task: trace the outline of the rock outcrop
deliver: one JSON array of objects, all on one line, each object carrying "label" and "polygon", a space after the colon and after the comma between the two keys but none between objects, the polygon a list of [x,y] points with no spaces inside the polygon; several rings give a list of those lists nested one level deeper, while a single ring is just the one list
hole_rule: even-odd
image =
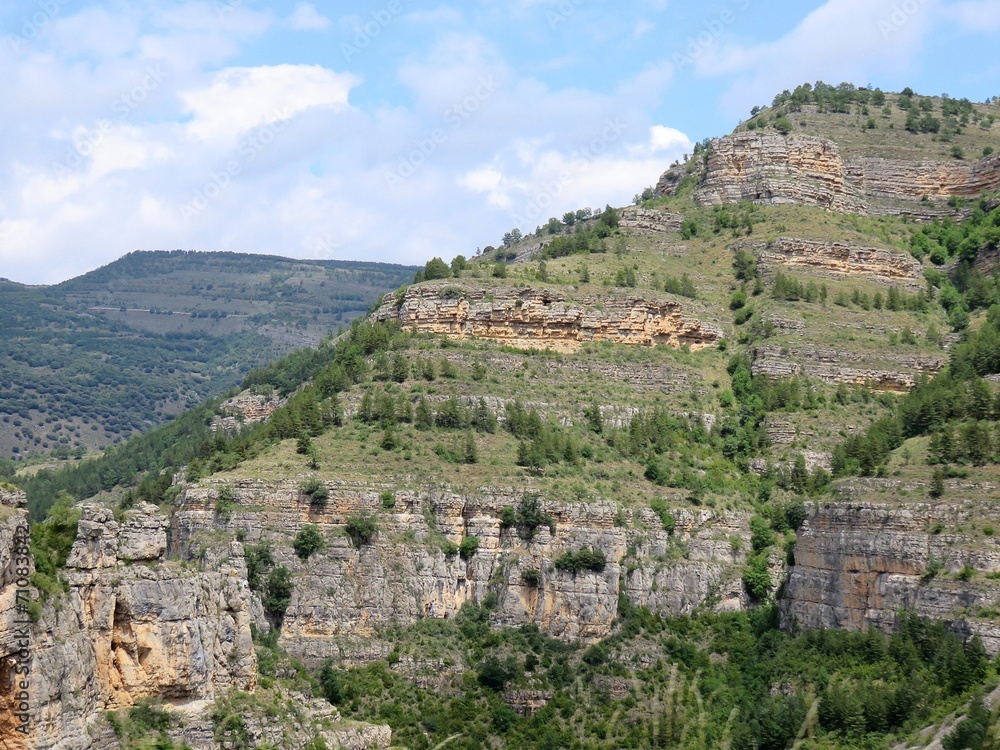
[{"label": "rock outcrop", "polygon": [[782,267],[796,267],[819,271],[838,277],[859,277],[885,284],[901,285],[913,289],[920,289],[924,286],[923,267],[915,258],[908,254],[881,248],[857,246],[834,242],[823,242],[792,238],[779,238],[761,246],[757,252],[760,265],[765,272],[775,271]]},{"label": "rock outcrop", "polygon": [[5,750],[28,750],[33,747],[30,739],[32,704],[27,689],[34,679],[31,673],[30,648],[32,644],[32,625],[27,610],[28,582],[33,571],[33,564],[30,558],[27,518],[27,513],[24,509],[24,494],[0,488],[0,749]]},{"label": "rock outcrop", "polygon": [[667,345],[677,348],[688,345],[693,351],[714,345],[724,336],[720,326],[694,318],[679,302],[668,299],[650,300],[635,296],[568,299],[559,292],[540,288],[491,287],[483,288],[439,282],[411,287],[399,298],[388,296],[374,316],[376,320],[397,320],[404,329],[462,339],[473,337],[492,340],[515,347],[572,351],[586,343],[603,341],[642,346]]},{"label": "rock outcrop", "polygon": [[[924,198],[972,197],[1000,186],[1000,155],[994,154],[976,162],[954,160],[918,162],[867,157],[845,159],[836,143],[824,138],[795,134],[786,137],[775,133],[739,133],[713,141],[706,170],[696,192],[696,200],[703,205],[717,205],[747,201],[770,205],[791,204],[817,205],[841,212],[869,215],[907,215],[926,220],[956,212],[924,204]],[[675,179],[676,169],[664,174],[658,187],[660,194],[670,194],[680,180]]]},{"label": "rock outcrop", "polygon": [[[785,626],[863,630],[872,625],[890,631],[901,610],[952,623],[959,632],[979,634],[990,654],[1000,653],[1000,630],[990,616],[978,617],[983,608],[995,609],[1000,602],[1000,589],[983,575],[1000,571],[1000,546],[987,537],[985,544],[973,534],[947,530],[974,523],[982,514],[973,504],[963,507],[924,503],[896,504],[843,500],[811,507],[796,541],[794,561],[780,606]],[[962,580],[956,576],[967,565],[976,572],[975,580]],[[900,490],[891,480],[869,480]]]},{"label": "rock outcrop", "polygon": [[897,355],[889,355],[878,358],[874,361],[871,355],[838,350],[803,347],[790,348],[774,345],[758,345],[752,352],[752,369],[754,374],[775,378],[789,378],[801,374],[827,383],[864,386],[876,391],[905,392],[911,391],[922,376],[933,376],[943,367],[946,361],[944,357]]},{"label": "rock outcrop", "polygon": [[[591,642],[610,635],[620,593],[665,615],[685,615],[704,605],[736,610],[746,605],[741,580],[746,545],[731,544],[732,535],[748,538],[749,514],[677,509],[673,534],[664,531],[661,519],[646,508],[625,525],[615,505],[545,503],[544,511],[553,517],[555,532],[542,525],[533,532],[501,524],[504,506],[518,506],[522,496],[512,490],[485,489],[471,497],[444,492],[400,492],[391,511],[382,510],[377,488],[331,484],[329,500],[315,505],[292,483],[239,482],[233,489],[238,507],[225,527],[253,544],[271,542],[277,564],[290,568],[297,583],[281,631],[282,645],[311,665],[349,653],[355,662],[384,657],[391,647],[378,641],[379,630],[393,623],[406,625],[428,617],[453,618],[466,601],[496,600],[492,618],[495,625],[518,626],[531,622],[553,637]],[[189,488],[179,501],[171,536],[180,557],[194,555],[196,543],[220,521],[214,511],[214,488]],[[588,546],[605,552],[608,562],[602,571],[567,572],[554,566],[560,555]],[[325,538],[325,548],[303,563],[289,548],[294,535],[306,523],[316,523]],[[364,510],[378,516],[379,531],[369,543],[355,544],[343,533],[348,517]],[[457,544],[469,536],[478,537],[478,550],[468,559],[442,552],[442,542]]]},{"label": "rock outcrop", "polygon": [[154,506],[144,505],[127,512],[121,524],[116,521],[111,511],[97,506],[84,506],[77,537],[63,573],[69,590],[49,599],[31,633],[31,742],[32,750],[93,748],[89,727],[105,711],[130,706],[139,698],[153,696],[180,702],[210,700],[230,690],[252,690],[256,683],[256,659],[249,628],[255,613],[238,544],[232,546],[230,559],[219,558],[211,571],[165,561],[167,519]]},{"label": "rock outcrop", "polygon": [[619,227],[637,229],[652,232],[679,232],[684,218],[680,215],[654,209],[647,209],[636,207],[628,207],[622,210]]}]

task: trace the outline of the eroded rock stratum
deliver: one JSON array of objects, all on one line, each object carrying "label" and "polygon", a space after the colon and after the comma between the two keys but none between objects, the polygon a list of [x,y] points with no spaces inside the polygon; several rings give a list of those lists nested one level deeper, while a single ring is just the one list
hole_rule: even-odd
[{"label": "eroded rock stratum", "polygon": [[397,320],[404,329],[462,339],[473,337],[496,341],[513,347],[574,351],[589,342],[608,342],[641,346],[667,345],[677,348],[684,346],[696,350],[715,345],[724,335],[720,326],[696,317],[679,302],[668,299],[648,299],[634,295],[570,299],[560,292],[540,288],[482,287],[438,283],[411,287],[398,297],[388,296],[375,315],[376,320]]}]

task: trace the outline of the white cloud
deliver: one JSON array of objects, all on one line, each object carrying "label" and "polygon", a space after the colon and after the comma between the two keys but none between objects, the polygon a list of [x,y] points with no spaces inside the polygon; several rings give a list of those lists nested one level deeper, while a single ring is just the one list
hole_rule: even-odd
[{"label": "white cloud", "polygon": [[725,41],[705,51],[696,61],[696,71],[703,76],[737,76],[737,81],[723,99],[728,113],[744,115],[753,104],[768,104],[775,93],[807,81],[824,80],[835,85],[845,81],[867,81],[880,72],[896,72],[908,70],[919,53],[924,36],[932,26],[934,11],[940,0],[915,0],[911,3],[900,3],[895,0],[829,0],[811,13],[793,30],[777,41],[747,46]]},{"label": "white cloud", "polygon": [[945,7],[943,11],[944,15],[958,24],[966,31],[977,33],[988,33],[1000,30],[1000,0],[964,0]]},{"label": "white cloud", "polygon": [[290,118],[297,113],[316,107],[342,108],[347,106],[350,91],[360,80],[351,74],[340,74],[316,65],[277,65],[225,69],[214,75],[208,86],[179,93],[187,112],[194,116],[189,128],[191,133],[201,140],[231,139],[250,129]]},{"label": "white cloud", "polygon": [[324,30],[330,27],[331,23],[330,19],[320,14],[312,4],[306,3],[299,3],[295,8],[288,20],[289,25],[292,29],[299,30]]}]

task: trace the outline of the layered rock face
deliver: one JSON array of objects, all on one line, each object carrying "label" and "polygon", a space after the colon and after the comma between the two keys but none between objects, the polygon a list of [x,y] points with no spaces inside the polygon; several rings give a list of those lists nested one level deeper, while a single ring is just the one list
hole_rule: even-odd
[{"label": "layered rock face", "polygon": [[791,238],[779,238],[760,247],[758,251],[759,262],[766,271],[773,271],[783,267],[799,267],[820,271],[836,276],[860,277],[886,284],[894,284],[920,290],[924,284],[921,264],[910,255],[882,248],[854,246],[835,242],[822,242]]},{"label": "layered rock face", "polygon": [[[901,505],[846,501],[819,505],[811,509],[797,537],[795,559],[780,607],[785,626],[862,630],[872,625],[891,631],[898,613],[904,610],[935,619],[952,622],[959,631],[979,634],[990,654],[1000,653],[1000,628],[990,619],[977,616],[981,608],[1000,604],[1000,592],[995,582],[983,576],[1000,570],[1000,547],[992,543],[982,544],[973,534],[943,531],[945,527],[974,523],[983,510],[974,504],[958,508],[920,503]],[[978,572],[973,581],[956,580],[953,576],[967,564]],[[891,485],[891,480],[868,480],[872,483],[882,482]],[[928,572],[940,567],[940,575]]]},{"label": "layered rock face", "polygon": [[620,227],[655,232],[679,232],[684,218],[680,215],[658,210],[628,207],[622,210],[620,221]]},{"label": "layered rock face", "polygon": [[[502,527],[503,506],[518,506],[521,497],[509,490],[486,489],[472,497],[438,492],[399,492],[392,511],[381,511],[378,491],[354,486],[330,486],[330,499],[315,505],[292,484],[240,483],[233,488],[237,503],[254,511],[238,509],[225,526],[251,543],[272,542],[277,563],[291,569],[297,583],[282,628],[282,644],[312,665],[330,657],[359,661],[385,656],[391,646],[374,638],[379,628],[394,623],[406,625],[426,617],[453,618],[466,601],[482,602],[491,594],[497,605],[491,617],[496,625],[516,626],[532,622],[553,637],[592,641],[608,636],[617,613],[619,592],[666,615],[683,615],[706,603],[736,610],[745,606],[741,577],[746,545],[731,545],[730,535],[748,538],[748,514],[676,510],[673,536],[664,531],[660,519],[647,509],[638,512],[631,529],[621,526],[613,504],[544,504],[555,523],[555,533],[542,525],[530,536],[524,529]],[[195,541],[217,525],[212,488],[192,488],[186,492],[174,517],[173,538],[180,556],[193,555]],[[587,546],[604,551],[608,562],[602,571],[567,572],[553,566],[558,556]],[[325,548],[302,563],[289,548],[292,537],[306,523],[316,523],[326,539]],[[353,544],[343,532],[348,517],[363,510],[379,515],[379,531],[370,543]],[[478,551],[467,559],[441,552],[444,539],[457,545],[469,535],[479,538]]]},{"label": "layered rock face", "polygon": [[70,590],[45,606],[32,634],[31,681],[32,738],[29,746],[35,750],[50,748],[66,750],[92,748],[91,725],[103,712],[132,705],[139,697],[154,696],[181,702],[210,700],[230,690],[252,690],[256,683],[256,659],[249,630],[256,610],[245,579],[241,548],[233,544],[228,561],[223,555],[206,571],[165,561],[167,519],[153,506],[146,505],[128,512],[120,525],[109,510],[95,506],[84,507],[77,538],[64,571]]},{"label": "layered rock face", "polygon": [[754,348],[752,355],[752,368],[755,375],[762,375],[773,378],[788,378],[801,374],[827,383],[864,386],[877,391],[906,392],[911,391],[922,376],[934,376],[944,365],[946,360],[942,357],[898,355],[881,356],[876,362],[871,362],[868,355],[837,350],[806,347],[787,348],[775,345],[761,345]]},{"label": "layered rock face", "polygon": [[[952,161],[916,162],[868,157],[845,159],[836,143],[827,139],[802,135],[783,136],[773,133],[741,133],[713,141],[706,172],[696,192],[696,199],[705,206],[748,201],[772,205],[789,204],[817,205],[841,212],[871,215],[909,215],[927,220],[946,213],[920,204],[925,195],[929,198],[970,197],[1000,187],[1000,156],[994,154],[978,162]],[[660,194],[670,194],[677,180],[672,169],[660,180]]]},{"label": "layered rock face", "polygon": [[534,288],[472,288],[440,284],[412,286],[399,301],[389,296],[374,316],[376,320],[396,320],[407,330],[448,336],[455,339],[474,337],[493,340],[515,347],[572,351],[589,342],[610,341],[616,343],[644,346],[663,344],[677,348],[688,345],[694,351],[713,345],[724,337],[720,326],[693,318],[679,303],[668,300],[649,300],[633,296],[568,300],[557,292]]},{"label": "layered rock face", "polygon": [[31,625],[26,609],[27,582],[33,570],[28,551],[28,527],[23,494],[8,492],[0,487],[0,747],[4,750],[28,750],[31,746],[26,713],[30,715],[30,704],[26,711],[23,680],[29,683],[35,678],[29,673],[24,675],[24,669],[31,667],[28,653],[32,642]]}]

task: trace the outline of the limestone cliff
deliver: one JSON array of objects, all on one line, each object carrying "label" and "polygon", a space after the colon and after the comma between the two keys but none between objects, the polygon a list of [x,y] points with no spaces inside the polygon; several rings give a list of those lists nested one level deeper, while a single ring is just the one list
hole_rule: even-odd
[{"label": "limestone cliff", "polygon": [[24,495],[0,489],[0,749],[5,750],[26,750],[31,747],[29,740],[30,725],[27,720],[31,710],[30,700],[26,700],[26,688],[34,678],[26,669],[30,669],[31,625],[27,610],[28,579],[33,571],[28,548],[27,513],[24,509]]},{"label": "limestone cliff", "polygon": [[[610,635],[620,593],[665,615],[689,614],[700,606],[739,609],[747,604],[741,580],[746,545],[732,545],[731,536],[748,537],[749,514],[677,509],[675,532],[668,534],[657,516],[645,508],[624,524],[616,505],[545,503],[545,511],[553,517],[555,533],[543,525],[532,534],[501,524],[503,506],[518,506],[522,494],[510,489],[485,488],[471,497],[433,491],[397,493],[392,511],[381,509],[378,488],[330,484],[330,499],[316,505],[292,483],[244,482],[233,487],[238,508],[223,527],[252,544],[268,541],[273,545],[276,562],[291,569],[297,583],[282,627],[281,642],[292,653],[314,665],[329,657],[359,661],[383,657],[391,647],[376,638],[379,629],[394,623],[405,625],[427,617],[452,618],[466,601],[483,602],[491,593],[498,603],[492,617],[495,624],[516,626],[532,622],[554,637],[593,641]],[[190,557],[196,553],[198,540],[212,533],[220,519],[214,510],[214,487],[189,488],[179,501],[171,535],[177,556]],[[603,571],[571,573],[557,569],[553,563],[562,554],[586,546],[604,550],[608,561]],[[305,523],[317,523],[327,543],[324,549],[304,562],[296,557],[289,544]],[[370,543],[355,545],[343,532],[348,517],[362,510],[379,515],[379,531]],[[479,537],[478,551],[468,559],[442,552],[443,539],[458,544],[468,536]]]},{"label": "limestone cliff", "polygon": [[521,348],[550,348],[556,350],[576,350],[586,342],[603,341],[642,346],[663,344],[677,348],[688,345],[694,351],[713,345],[724,337],[720,326],[696,318],[678,302],[670,299],[647,299],[632,295],[568,299],[563,292],[541,288],[480,287],[463,280],[461,287],[443,281],[411,287],[399,297],[388,296],[374,316],[378,320],[396,320],[406,329],[463,339],[471,337],[486,339]]},{"label": "limestone cliff", "polygon": [[934,376],[946,363],[945,355],[935,356],[895,354],[884,352],[855,352],[806,346],[786,347],[774,345],[758,345],[752,350],[753,374],[777,378],[788,378],[801,374],[827,383],[865,386],[877,391],[904,392],[911,390],[922,376]]},{"label": "limestone cliff", "polygon": [[756,249],[760,268],[766,272],[778,271],[783,267],[808,269],[822,272],[835,277],[859,277],[885,284],[893,284],[919,290],[925,285],[922,265],[909,254],[882,248],[857,246],[836,242],[824,242],[786,237],[782,237],[770,242],[760,244]]},{"label": "limestone cliff", "polygon": [[[925,220],[955,212],[923,204],[923,198],[971,197],[1000,187],[1000,155],[994,154],[976,162],[954,160],[915,162],[866,156],[846,159],[835,142],[825,138],[795,134],[788,136],[772,133],[739,133],[712,141],[707,165],[696,192],[696,200],[703,205],[717,205],[747,201],[770,205],[793,204],[817,205],[841,212],[868,215],[908,215]],[[676,171],[665,173],[659,185],[660,194],[671,194],[679,182]]]},{"label": "limestone cliff", "polygon": [[[1000,572],[1000,547],[987,536],[984,540],[973,531],[977,521],[983,521],[983,510],[977,503],[943,504],[854,501],[846,498],[813,506],[799,532],[794,559],[780,608],[787,627],[865,629],[871,625],[890,630],[898,613],[904,610],[951,623],[962,633],[979,633],[990,654],[1000,653],[1000,631],[990,614],[1000,602],[1000,590],[989,574]],[[860,480],[870,491],[880,484],[894,492],[908,489],[893,480]],[[967,564],[975,577],[957,576]]]}]

